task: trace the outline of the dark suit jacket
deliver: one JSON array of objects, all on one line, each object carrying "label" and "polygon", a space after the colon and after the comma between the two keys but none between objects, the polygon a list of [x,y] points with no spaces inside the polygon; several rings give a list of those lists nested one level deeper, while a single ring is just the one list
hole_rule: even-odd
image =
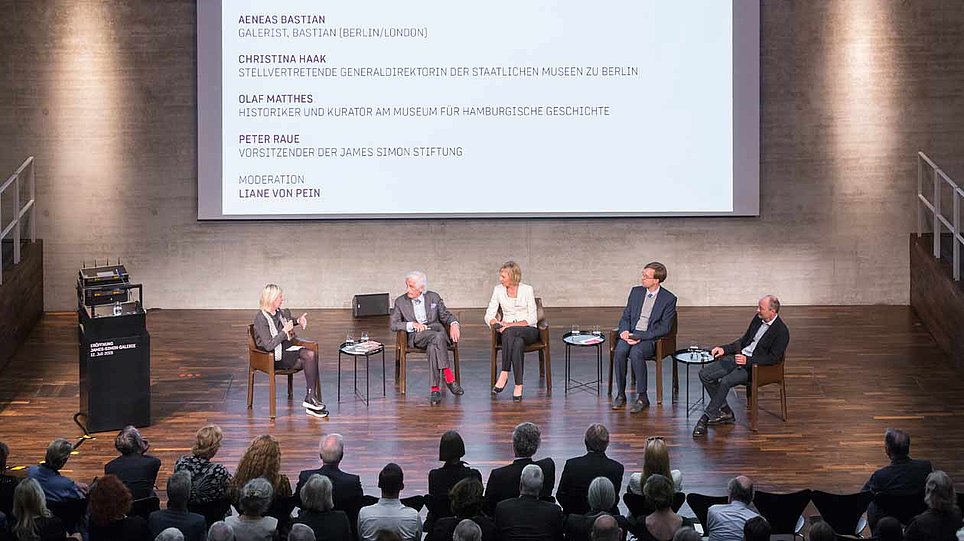
[{"label": "dark suit jacket", "polygon": [[297,505],[301,506],[300,493],[302,488],[312,474],[319,474],[328,477],[332,483],[333,509],[346,512],[353,533],[356,532],[358,512],[362,504],[363,494],[359,476],[341,471],[337,466],[323,465],[320,469],[306,470],[300,472],[295,494]]},{"label": "dark suit jacket", "polygon": [[[457,323],[456,317],[446,308],[442,299],[438,293],[428,290],[423,293],[427,321],[427,325],[441,325],[447,328],[453,323]],[[412,299],[405,294],[396,298],[390,318],[390,327],[393,332],[402,331],[407,331],[407,322],[417,322]],[[410,342],[414,333],[408,333]]]},{"label": "dark suit jacket", "polygon": [[[782,318],[778,316],[772,323],[755,348],[752,356],[748,358],[748,366],[753,364],[770,365],[777,364],[785,353],[789,340],[789,331]],[[730,355],[738,354],[744,348],[750,344],[763,322],[757,315],[750,323],[746,333],[740,338],[729,344],[722,346],[725,354]]]},{"label": "dark suit jacket", "polygon": [[186,541],[205,541],[207,530],[205,519],[202,515],[185,511],[180,511],[169,508],[153,512],[148,516],[148,525],[151,537],[157,537],[158,534],[169,527],[174,527],[181,531]]},{"label": "dark suit jacket", "polygon": [[495,510],[498,503],[506,499],[515,498],[519,495],[519,488],[522,471],[528,464],[536,464],[542,469],[544,476],[543,486],[540,497],[545,498],[551,496],[555,482],[555,465],[551,457],[547,457],[534,462],[531,458],[518,458],[508,465],[492,470],[485,488],[485,506],[490,514]]},{"label": "dark suit jacket", "polygon": [[608,457],[603,452],[588,452],[587,454],[567,460],[561,475],[556,497],[565,514],[584,514],[589,512],[587,497],[589,486],[596,477],[607,477],[613,484],[615,493],[619,495],[624,469],[622,464]]},{"label": "dark suit jacket", "polygon": [[904,530],[904,541],[957,541],[956,531],[962,527],[962,517],[960,508],[949,511],[938,511],[930,509],[916,516]]},{"label": "dark suit jacket", "polygon": [[[430,471],[428,477],[428,494],[439,501],[448,501],[448,493],[454,485],[465,478],[475,478],[482,484],[482,474],[476,469],[470,468],[463,463],[457,463],[445,464],[441,467]],[[431,532],[432,524],[438,519],[445,516],[451,516],[451,510],[437,514],[430,509],[425,522],[425,532]]]},{"label": "dark suit jacket", "polygon": [[[448,541],[452,540],[454,532],[458,524],[463,519],[456,517],[443,517],[438,520],[426,537],[424,541]],[[482,532],[482,541],[500,541],[499,533],[494,520],[485,515],[479,515],[469,518],[479,526]]]},{"label": "dark suit jacket", "polygon": [[128,455],[122,455],[108,462],[104,468],[105,474],[114,474],[131,490],[133,500],[146,498],[154,495],[154,487],[161,462],[158,458],[149,455],[132,454]]},{"label": "dark suit jacket", "polygon": [[563,516],[561,508],[557,505],[529,496],[521,496],[500,502],[496,508],[495,519],[499,534],[499,538],[503,541],[561,541],[563,537]]},{"label": "dark suit jacket", "polygon": [[874,472],[862,488],[863,491],[898,493],[924,493],[926,478],[932,471],[932,466],[929,461],[921,460],[914,460],[907,457],[893,459],[891,464]]},{"label": "dark suit jacket", "polygon": [[655,340],[669,334],[676,316],[677,297],[670,291],[661,287],[655,299],[647,330],[643,332],[636,331],[635,327],[640,315],[647,291],[644,286],[637,286],[632,288],[625,308],[618,325],[618,334],[628,330],[634,338],[641,340]]},{"label": "dark suit jacket", "polygon": [[293,524],[300,523],[309,526],[315,533],[316,541],[353,541],[355,538],[352,532],[346,513],[339,510],[333,510],[324,512],[320,512],[309,510],[302,510],[297,518],[292,521]]}]

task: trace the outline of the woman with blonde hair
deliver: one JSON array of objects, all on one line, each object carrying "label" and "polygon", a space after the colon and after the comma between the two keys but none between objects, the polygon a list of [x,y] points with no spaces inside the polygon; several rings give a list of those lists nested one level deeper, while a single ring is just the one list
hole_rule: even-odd
[{"label": "woman with blonde hair", "polygon": [[[18,541],[35,541],[62,540],[66,538],[66,532],[60,519],[52,515],[46,506],[46,500],[42,489],[36,479],[24,479],[15,489],[13,495],[13,516],[8,517],[11,539]],[[76,539],[80,539],[80,534],[75,534]]]},{"label": "woman with blonde hair", "polygon": [[192,454],[180,457],[175,463],[173,472],[186,471],[191,474],[191,492],[188,505],[201,505],[227,499],[231,480],[231,476],[223,465],[211,461],[219,449],[223,436],[222,429],[216,425],[206,425],[197,431],[195,443],[192,447]]},{"label": "woman with blonde hair", "polygon": [[265,351],[273,353],[276,368],[291,369],[303,369],[306,380],[307,389],[303,404],[307,415],[322,418],[329,416],[326,406],[321,400],[319,383],[320,361],[313,350],[296,346],[291,342],[295,337],[294,327],[299,326],[304,330],[307,326],[306,312],[295,320],[288,309],[282,309],[281,306],[285,300],[283,290],[275,284],[267,284],[262,291],[259,304],[261,308],[254,318],[254,334],[257,347]]},{"label": "woman with blonde hair", "polygon": [[[526,346],[535,342],[539,339],[537,307],[533,289],[530,285],[521,283],[522,275],[521,267],[514,261],[508,261],[499,268],[499,285],[495,286],[484,317],[485,322],[497,332],[502,345],[502,368],[497,381],[492,390],[493,394],[501,393],[507,384],[510,370],[514,373],[514,382],[513,401],[521,401],[523,389],[524,351]],[[502,314],[501,320],[497,316],[500,307]]]},{"label": "woman with blonde hair", "polygon": [[670,469],[669,449],[661,435],[647,438],[643,456],[643,473],[636,472],[632,474],[629,481],[628,490],[633,493],[639,495],[643,495],[643,487],[650,476],[654,474],[659,474],[671,480],[676,492],[682,491],[682,475],[680,471]]},{"label": "woman with blonde hair", "polygon": [[241,490],[248,481],[261,477],[267,480],[271,485],[274,499],[286,498],[292,495],[292,488],[289,480],[281,471],[281,454],[279,442],[272,435],[261,435],[254,439],[241,457],[232,482],[232,499],[236,507],[238,507]]}]

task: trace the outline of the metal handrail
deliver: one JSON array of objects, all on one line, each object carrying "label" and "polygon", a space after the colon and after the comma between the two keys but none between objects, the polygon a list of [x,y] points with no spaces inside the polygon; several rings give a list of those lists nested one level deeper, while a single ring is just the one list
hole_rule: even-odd
[{"label": "metal handrail", "polygon": [[[21,165],[0,187],[0,200],[9,188],[13,187],[13,193],[15,213],[15,218],[0,233],[0,244],[12,233],[14,250],[14,265],[19,264],[21,257],[22,224],[29,212],[30,236],[31,242],[36,242],[36,224],[35,213],[36,187],[34,157],[30,156]],[[29,199],[21,206],[21,183],[25,177],[29,191]],[[0,284],[2,284],[3,276],[3,260],[0,256]],[[2,204],[0,204],[0,228],[3,224],[2,213]]]},{"label": "metal handrail", "polygon": [[[918,152],[917,223],[917,237],[921,237],[924,231],[926,220],[925,209],[931,214],[934,238],[933,243],[933,249],[934,257],[939,259],[941,255],[941,233],[946,228],[952,235],[952,272],[954,281],[960,281],[960,265],[961,247],[964,243],[961,224],[961,202],[964,197],[964,190],[927,156],[922,152]],[[944,203],[942,199],[944,186],[949,186],[951,190],[951,205],[954,210],[950,221],[943,214]],[[932,200],[928,200],[925,195],[924,186],[925,170],[929,170],[932,187]]]}]

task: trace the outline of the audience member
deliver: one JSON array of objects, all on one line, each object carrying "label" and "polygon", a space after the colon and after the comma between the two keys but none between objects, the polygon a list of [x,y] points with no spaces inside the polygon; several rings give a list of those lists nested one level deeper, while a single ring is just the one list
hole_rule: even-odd
[{"label": "audience member", "polygon": [[278,527],[278,519],[265,515],[272,503],[274,494],[271,482],[261,476],[248,481],[243,485],[238,494],[240,516],[228,516],[224,522],[232,528],[236,541],[273,541]]},{"label": "audience member", "polygon": [[[8,525],[11,541],[41,541],[62,540],[66,538],[66,532],[60,519],[52,515],[47,508],[43,491],[36,479],[26,479],[17,485],[14,491],[12,503],[12,514],[9,518]],[[75,534],[76,538],[80,540],[80,534]]]},{"label": "audience member", "polygon": [[304,524],[297,523],[292,525],[292,527],[287,537],[288,541],[317,541],[315,533],[311,528]]},{"label": "audience member", "polygon": [[593,523],[590,537],[592,541],[618,541],[621,537],[622,533],[616,519],[610,515],[602,514]]},{"label": "audience member", "polygon": [[671,479],[674,487],[674,491],[678,492],[682,490],[682,475],[680,470],[672,470],[670,466],[669,449],[661,436],[650,436],[647,440],[644,450],[643,459],[643,471],[634,473],[631,475],[627,491],[638,495],[642,495],[643,486],[651,474],[659,474]]},{"label": "audience member", "polygon": [[[769,541],[771,534],[771,527],[767,520],[761,516],[756,516],[746,521],[743,530],[743,537],[745,541]],[[811,532],[811,541],[814,539]],[[830,541],[833,541],[832,536]]]},{"label": "audience member", "polygon": [[675,492],[672,482],[669,478],[658,473],[654,473],[646,480],[643,490],[647,504],[652,507],[653,511],[644,517],[636,517],[636,521],[631,530],[640,541],[670,541],[681,527],[689,524],[672,509],[673,498]]},{"label": "audience member", "polygon": [[480,526],[470,519],[464,519],[458,523],[453,533],[452,540],[455,541],[482,541],[482,532]]},{"label": "audience member", "polygon": [[270,435],[261,435],[254,439],[241,457],[232,482],[232,502],[238,507],[238,491],[250,480],[257,478],[266,479],[271,485],[273,498],[264,514],[277,519],[279,523],[276,527],[283,533],[287,532],[292,507],[283,501],[292,496],[291,484],[287,477],[281,473],[281,450],[277,439]]},{"label": "audience member", "polygon": [[674,536],[672,541],[702,541],[701,535],[695,531],[695,529],[687,527],[683,527],[678,530]]},{"label": "audience member", "polygon": [[64,467],[74,446],[65,439],[59,438],[54,440],[47,446],[44,462],[39,465],[29,466],[27,474],[28,478],[36,479],[43,490],[47,503],[60,502],[66,500],[84,498],[87,488],[86,484],[78,483],[60,474],[59,470]]},{"label": "audience member", "polygon": [[9,449],[7,445],[0,441],[0,514],[10,516],[12,511],[14,491],[21,479],[7,474],[7,461],[9,454]]},{"label": "audience member", "polygon": [[[891,461],[889,465],[875,471],[862,488],[863,491],[898,493],[923,493],[927,476],[933,470],[930,461],[911,459],[909,455],[911,439],[909,434],[902,430],[889,428],[885,431],[884,448],[886,454]],[[876,531],[876,524],[882,514],[873,501],[868,507],[867,516],[871,529]]]},{"label": "audience member", "polygon": [[873,537],[879,541],[901,541],[903,538],[903,529],[899,522],[895,517],[886,516],[881,518],[877,523],[877,529]]},{"label": "audience member", "polygon": [[414,509],[403,505],[399,499],[399,495],[404,486],[402,469],[396,463],[389,463],[381,470],[378,480],[378,486],[381,490],[381,497],[376,504],[362,508],[359,512],[358,521],[358,537],[360,541],[375,541],[377,532],[381,530],[388,530],[395,533],[404,541],[420,541],[422,534],[422,525],[418,512]]},{"label": "audience member", "polygon": [[394,531],[382,529],[383,530],[378,530],[375,534],[375,541],[402,541],[402,540],[398,533]]},{"label": "audience member", "polygon": [[[810,529],[809,534],[810,541],[835,541],[836,535],[832,527],[827,522],[821,521],[813,524]],[[750,526],[750,522],[756,521],[755,517],[746,523],[745,532]],[[769,534],[770,530],[768,526],[767,531],[768,535],[767,540],[769,539]],[[747,540],[750,539],[749,534],[747,534]]]},{"label": "audience member", "polygon": [[104,465],[104,474],[114,474],[127,486],[135,500],[151,497],[155,495],[154,488],[161,462],[158,458],[145,454],[149,447],[149,441],[143,437],[135,427],[128,425],[121,430],[115,438],[114,445],[120,455]]},{"label": "audience member", "polygon": [[185,470],[173,472],[167,481],[167,509],[152,512],[147,520],[152,537],[169,528],[176,528],[183,534],[185,541],[204,541],[206,525],[204,516],[189,512],[187,507],[192,485],[191,474]]},{"label": "audience member", "polygon": [[505,499],[514,498],[519,495],[520,480],[522,471],[526,465],[535,464],[542,469],[544,479],[540,496],[546,498],[551,496],[555,481],[555,464],[552,458],[547,457],[534,462],[531,458],[536,452],[541,442],[541,429],[532,422],[523,422],[514,428],[512,436],[513,449],[516,458],[511,464],[491,470],[485,490],[486,509],[490,512],[495,509],[497,504]]},{"label": "audience member", "polygon": [[304,484],[299,492],[301,503],[301,508],[298,518],[294,520],[294,524],[304,524],[312,530],[316,541],[353,541],[353,536],[347,515],[344,511],[334,510],[333,497],[333,484],[327,476],[316,474],[312,474]]},{"label": "audience member", "polygon": [[498,503],[495,514],[495,522],[499,532],[499,538],[503,541],[561,541],[563,537],[562,528],[562,510],[556,504],[538,499],[543,491],[544,476],[542,468],[535,464],[528,464],[522,469],[518,497],[503,500]]},{"label": "audience member", "polygon": [[956,533],[962,526],[962,516],[961,511],[956,504],[956,496],[951,478],[944,472],[936,469],[926,477],[924,501],[927,505],[928,509],[914,518],[907,526],[904,532],[904,541],[956,541]]},{"label": "audience member", "polygon": [[300,498],[301,490],[304,485],[312,475],[317,474],[327,477],[332,485],[332,493],[333,509],[346,512],[352,530],[353,538],[357,533],[357,518],[363,495],[359,476],[340,470],[340,464],[344,456],[344,440],[341,434],[333,433],[321,439],[319,445],[319,455],[322,462],[322,468],[300,471],[295,497]]},{"label": "audience member", "polygon": [[231,476],[223,465],[211,461],[219,449],[223,435],[221,428],[216,425],[207,425],[198,430],[196,434],[196,440],[192,448],[192,454],[180,457],[175,463],[174,472],[187,471],[191,476],[191,491],[189,504],[196,505],[201,505],[221,500],[227,499]]},{"label": "audience member", "polygon": [[129,489],[114,474],[108,474],[98,479],[91,489],[88,499],[88,509],[90,521],[89,530],[89,541],[140,541],[150,538],[146,520],[138,516],[127,516],[131,509],[132,503],[132,497]]},{"label": "audience member", "polygon": [[425,541],[449,541],[454,533],[455,528],[463,519],[469,519],[476,523],[481,529],[482,541],[498,541],[498,532],[494,520],[482,512],[483,504],[483,487],[480,481],[472,477],[468,477],[456,483],[449,493],[450,506],[454,516],[448,517],[442,517],[437,520],[428,534]]},{"label": "audience member", "polygon": [[[428,477],[428,495],[436,501],[444,501],[448,499],[448,495],[453,486],[464,478],[476,478],[481,484],[482,478],[481,473],[476,469],[468,467],[462,459],[466,453],[463,439],[457,431],[449,430],[441,436],[439,446],[439,460],[443,462],[443,466],[430,471]],[[435,521],[445,515],[437,516],[431,507],[426,520],[425,527],[426,531],[430,532]]]},{"label": "audience member", "polygon": [[234,532],[230,525],[223,521],[217,521],[212,524],[208,530],[207,541],[235,541],[235,537]]},{"label": "audience member", "polygon": [[590,483],[597,477],[605,477],[610,480],[615,491],[618,495],[624,471],[624,466],[606,455],[610,439],[608,430],[604,425],[596,423],[588,426],[584,439],[587,454],[567,460],[561,475],[556,497],[565,514],[584,514],[589,510],[587,495]]},{"label": "audience member", "polygon": [[729,503],[725,504],[714,505],[709,508],[707,518],[707,528],[710,541],[743,541],[744,529],[745,522],[759,514],[750,508],[754,493],[752,481],[747,476],[739,476],[729,481],[728,488]]},{"label": "audience member", "polygon": [[[593,479],[588,488],[586,497],[588,506],[586,514],[570,514],[564,517],[563,531],[565,538],[571,541],[589,541],[593,525],[598,517],[603,515],[612,514],[618,503],[615,489],[612,483],[608,478],[600,476]],[[616,519],[622,529],[627,529],[628,524],[621,516]]]},{"label": "audience member", "polygon": [[154,541],[185,541],[185,537],[179,529],[174,527],[169,527],[160,532],[154,537]]}]

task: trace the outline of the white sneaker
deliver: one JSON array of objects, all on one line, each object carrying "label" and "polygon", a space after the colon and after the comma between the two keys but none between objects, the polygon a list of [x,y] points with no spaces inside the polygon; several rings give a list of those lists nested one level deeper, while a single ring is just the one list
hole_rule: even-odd
[{"label": "white sneaker", "polygon": [[317,410],[306,408],[305,411],[307,415],[319,418],[325,418],[329,416],[329,412],[326,410]]}]

